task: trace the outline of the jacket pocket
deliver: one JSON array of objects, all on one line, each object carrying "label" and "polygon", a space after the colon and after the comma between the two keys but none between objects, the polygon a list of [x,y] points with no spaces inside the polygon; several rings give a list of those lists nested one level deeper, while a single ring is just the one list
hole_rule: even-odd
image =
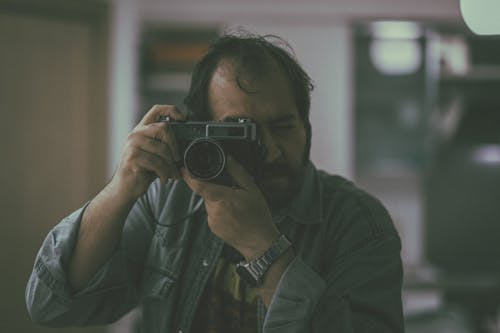
[{"label": "jacket pocket", "polygon": [[147,268],[145,272],[145,276],[143,281],[142,292],[142,298],[156,299],[161,300],[167,298],[171,290],[175,280],[168,272],[162,271],[155,269]]}]

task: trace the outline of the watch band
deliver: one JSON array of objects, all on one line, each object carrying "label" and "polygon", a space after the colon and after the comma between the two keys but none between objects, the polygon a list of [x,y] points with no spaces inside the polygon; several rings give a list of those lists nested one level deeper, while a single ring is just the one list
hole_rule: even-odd
[{"label": "watch band", "polygon": [[248,262],[242,261],[236,265],[236,270],[239,275],[252,286],[257,286],[261,284],[264,275],[272,264],[291,247],[291,243],[286,236],[282,234],[271,246],[264,254]]}]

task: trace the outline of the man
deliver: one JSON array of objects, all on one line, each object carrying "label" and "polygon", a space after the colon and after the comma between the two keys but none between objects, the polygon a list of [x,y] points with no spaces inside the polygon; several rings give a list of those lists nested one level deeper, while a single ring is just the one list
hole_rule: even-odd
[{"label": "man", "polygon": [[183,168],[178,168],[181,155],[170,125],[157,119],[162,115],[179,121],[186,119],[173,105],[154,106],[144,117],[128,138],[120,165],[109,184],[87,205],[65,219],[53,229],[40,250],[26,292],[28,308],[33,321],[53,326],[102,324],[114,321],[138,304],[142,306],[142,325],[145,332],[402,332],[400,240],[387,213],[380,203],[341,177],[328,175],[315,169],[309,159],[311,131],[308,115],[312,85],[309,78],[292,56],[267,38],[256,36],[225,36],[216,42],[195,69],[186,103],[192,119],[205,120],[251,119],[257,123],[265,149],[263,175],[255,180],[234,158],[229,158],[226,167],[234,186],[225,186],[195,179]]}]

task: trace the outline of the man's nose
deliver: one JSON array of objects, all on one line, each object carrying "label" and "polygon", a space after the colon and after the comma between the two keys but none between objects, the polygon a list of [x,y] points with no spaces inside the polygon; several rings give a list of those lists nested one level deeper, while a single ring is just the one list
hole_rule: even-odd
[{"label": "man's nose", "polygon": [[266,129],[267,130],[262,130],[261,133],[262,142],[265,148],[264,160],[266,164],[274,162],[279,159],[282,155],[282,152],[280,148],[277,144],[270,130]]}]

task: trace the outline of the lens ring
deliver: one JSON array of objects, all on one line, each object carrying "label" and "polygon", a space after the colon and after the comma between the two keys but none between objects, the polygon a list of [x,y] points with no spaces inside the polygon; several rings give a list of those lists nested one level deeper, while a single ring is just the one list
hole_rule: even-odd
[{"label": "lens ring", "polygon": [[210,138],[199,138],[192,141],[185,150],[184,155],[184,165],[193,177],[203,180],[212,180],[222,173],[226,164],[226,157],[220,144],[216,141]]}]

